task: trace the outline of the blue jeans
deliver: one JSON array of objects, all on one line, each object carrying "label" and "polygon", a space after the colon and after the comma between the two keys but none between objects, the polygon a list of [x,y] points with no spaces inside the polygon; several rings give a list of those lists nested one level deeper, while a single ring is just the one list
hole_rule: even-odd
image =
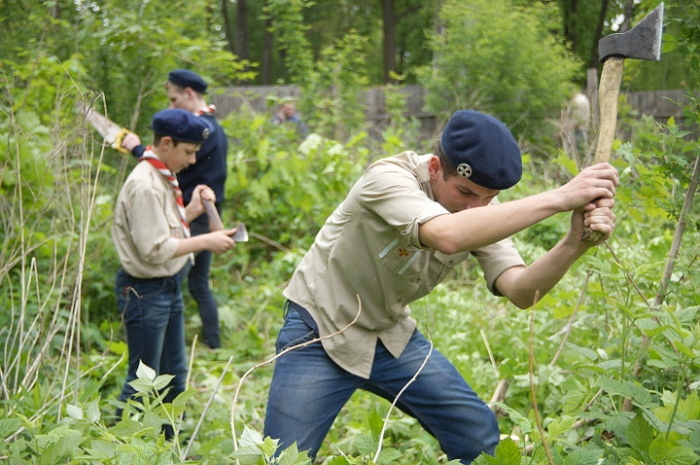
[{"label": "blue jeans", "polygon": [[129,383],[137,378],[136,374],[140,361],[155,370],[157,374],[167,374],[175,376],[169,385],[170,390],[164,398],[164,402],[170,402],[186,388],[187,367],[184,326],[184,307],[179,276],[165,278],[143,279],[131,277],[120,269],[117,274],[116,287],[117,304],[125,324],[129,358],[127,378],[118,400],[125,401],[133,396],[137,392]]},{"label": "blue jeans", "polygon": [[[357,389],[367,390],[393,402],[399,392],[419,370],[430,349],[430,343],[419,331],[415,331],[409,343],[399,358],[395,358],[378,342],[370,378],[364,379],[347,372],[332,362],[319,342],[288,353],[276,361],[269,394],[264,430],[264,435],[280,440],[280,451],[296,442],[299,450],[307,450],[310,457],[314,458],[340,410]],[[415,381],[403,392],[397,405],[401,410],[417,419],[422,426],[437,439],[450,460],[459,459],[462,464],[469,464],[482,452],[492,454],[499,441],[499,428],[494,414],[474,392],[455,368],[442,354],[433,348],[431,356]],[[284,324],[277,338],[277,352],[318,337],[318,332],[301,318],[294,303],[289,302]]]},{"label": "blue jeans", "polygon": [[[191,295],[197,303],[202,323],[202,334],[203,342],[209,347],[214,349],[221,347],[218,313],[218,306],[210,289],[209,282],[210,270],[212,259],[212,253],[208,251],[202,251],[195,255],[195,263],[189,269],[187,276],[188,288]],[[210,232],[209,231],[208,225],[200,222],[192,222],[190,225],[191,235],[194,236]]]}]

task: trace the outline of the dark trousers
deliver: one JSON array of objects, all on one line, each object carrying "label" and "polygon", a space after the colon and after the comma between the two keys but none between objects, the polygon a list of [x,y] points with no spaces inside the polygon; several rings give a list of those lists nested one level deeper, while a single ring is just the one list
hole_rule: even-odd
[{"label": "dark trousers", "polygon": [[[197,303],[202,323],[202,338],[204,343],[211,348],[217,348],[221,347],[219,322],[218,313],[218,306],[210,288],[209,281],[210,270],[212,259],[212,253],[208,251],[203,251],[195,255],[195,262],[187,272],[187,278],[188,290],[193,298]],[[193,222],[190,226],[192,236],[210,232],[206,224],[198,222]]]}]

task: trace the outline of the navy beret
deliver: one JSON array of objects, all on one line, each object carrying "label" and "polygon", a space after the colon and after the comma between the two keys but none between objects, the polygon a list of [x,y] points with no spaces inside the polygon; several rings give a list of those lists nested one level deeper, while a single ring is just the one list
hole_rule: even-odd
[{"label": "navy beret", "polygon": [[209,124],[205,122],[204,118],[199,117],[190,112],[183,109],[166,109],[155,114],[152,119],[151,127],[155,133],[164,136],[168,136],[175,140],[185,142],[200,144],[208,137],[211,131]]},{"label": "navy beret", "polygon": [[184,69],[178,69],[170,72],[167,79],[172,83],[184,88],[189,87],[200,93],[206,93],[208,85],[199,75],[191,71]]},{"label": "navy beret", "polygon": [[442,133],[440,141],[442,150],[447,159],[452,163],[459,175],[472,181],[480,186],[490,189],[499,190],[508,189],[514,185],[521,179],[522,171],[521,153],[518,145],[509,129],[499,120],[492,116],[470,110],[461,110],[456,112],[448,122]]}]

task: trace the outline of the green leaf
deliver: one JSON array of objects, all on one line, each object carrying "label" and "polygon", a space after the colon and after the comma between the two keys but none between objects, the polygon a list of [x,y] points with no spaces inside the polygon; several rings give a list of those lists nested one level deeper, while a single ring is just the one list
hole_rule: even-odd
[{"label": "green leaf", "polygon": [[654,462],[667,465],[695,465],[700,458],[691,448],[675,445],[676,441],[671,440],[667,441],[665,437],[660,435],[652,442],[649,448],[649,452],[650,456]]},{"label": "green leaf", "polygon": [[163,374],[156,377],[155,381],[153,383],[153,388],[158,391],[159,391],[166,388],[174,378],[176,376],[167,374]]},{"label": "green leaf", "polygon": [[566,170],[568,174],[572,176],[576,176],[579,171],[578,167],[575,161],[567,156],[565,152],[561,151],[555,161],[559,165]]},{"label": "green leaf", "polygon": [[[279,441],[275,439],[269,437],[265,437],[259,447],[264,456],[269,457],[273,456],[275,452],[278,448]],[[292,448],[297,449],[296,443],[294,443],[287,449]]]},{"label": "green leaf", "polygon": [[521,461],[521,452],[517,444],[510,438],[502,440],[496,448],[494,456],[495,460],[494,464],[505,465],[520,465]]},{"label": "green leaf", "polygon": [[653,412],[658,418],[667,423],[672,422],[672,415],[676,414],[676,420],[684,421],[693,420],[700,420],[700,401],[697,392],[693,392],[684,399],[679,400],[677,409],[676,404],[678,393],[673,391],[664,390],[662,394],[661,399],[664,405],[653,410]]},{"label": "green leaf", "polygon": [[627,440],[632,448],[638,451],[646,451],[653,440],[655,436],[655,430],[647,421],[641,412],[638,412],[630,423],[626,431]]},{"label": "green leaf", "polygon": [[85,439],[76,431],[64,432],[65,434],[46,448],[42,456],[41,462],[47,464],[52,464],[64,457],[69,456],[71,453],[79,450],[78,448]]},{"label": "green leaf", "polygon": [[133,387],[137,392],[142,394],[147,393],[151,391],[153,387],[153,383],[151,380],[139,379],[135,379],[128,384]]},{"label": "green leaf", "polygon": [[10,419],[4,419],[0,420],[0,438],[6,438],[17,431],[21,426],[22,421],[16,418],[12,418]]},{"label": "green leaf", "polygon": [[533,427],[531,421],[524,416],[512,408],[502,403],[498,402],[491,402],[490,405],[494,405],[507,412],[511,420],[515,425],[519,427],[523,434],[529,434],[533,431]]},{"label": "green leaf", "polygon": [[115,436],[122,436],[127,437],[134,436],[140,433],[146,429],[141,423],[130,419],[126,419],[118,422],[115,426],[111,427],[110,430]]},{"label": "green leaf", "polygon": [[99,421],[101,417],[101,413],[98,401],[93,401],[88,405],[87,414],[87,418],[91,423],[95,423]]},{"label": "green leaf", "polygon": [[379,414],[376,410],[374,410],[368,414],[366,418],[372,434],[372,436],[378,440],[383,427],[384,427],[384,420]]},{"label": "green leaf", "polygon": [[638,406],[648,406],[651,404],[652,400],[651,396],[647,390],[637,384],[627,381],[622,382],[609,378],[603,378],[598,381],[598,385],[610,394],[615,395],[620,395],[626,398],[631,398]]},{"label": "green leaf", "polygon": [[247,426],[245,426],[244,430],[240,437],[239,442],[240,446],[256,446],[263,442],[263,438],[262,434],[255,430]]},{"label": "green leaf", "polygon": [[323,462],[323,465],[351,465],[351,463],[346,457],[342,456],[337,456]]},{"label": "green leaf", "polygon": [[113,458],[116,453],[116,445],[112,442],[99,439],[95,439],[90,442],[90,447],[86,448],[85,450],[92,458],[97,459],[104,459]]},{"label": "green leaf", "polygon": [[188,401],[196,397],[197,393],[196,389],[188,389],[178,395],[172,402],[173,406],[178,407],[185,406]]},{"label": "green leaf", "polygon": [[375,436],[368,434],[362,434],[357,436],[354,442],[355,446],[362,455],[371,456],[375,454],[378,447],[378,440],[373,437]]},{"label": "green leaf", "polygon": [[595,465],[599,464],[604,451],[599,449],[588,448],[586,449],[578,449],[568,454],[564,461],[564,465]]},{"label": "green leaf", "polygon": [[171,465],[174,463],[173,460],[173,453],[169,451],[164,451],[166,452],[162,452],[158,453],[155,462],[156,465]]},{"label": "green leaf", "polygon": [[547,430],[551,438],[555,438],[565,432],[571,429],[576,420],[573,418],[567,417],[569,418],[557,418],[550,422],[547,426]]},{"label": "green leaf", "polygon": [[579,346],[575,344],[569,342],[566,346],[567,348],[572,350],[578,353],[586,358],[591,361],[594,361],[598,359],[598,354],[591,349]]},{"label": "green leaf", "polygon": [[140,361],[136,372],[138,380],[143,380],[154,381],[157,375],[155,371]]},{"label": "green leaf", "polygon": [[380,453],[376,463],[381,464],[394,464],[398,463],[403,454],[399,451],[393,448],[385,448],[380,451]]},{"label": "green leaf", "polygon": [[472,465],[520,465],[522,461],[522,456],[520,450],[512,439],[508,438],[500,442],[495,451],[494,456],[483,453],[476,458],[472,463]]},{"label": "green leaf", "polygon": [[261,458],[263,458],[263,455],[260,451],[257,446],[249,445],[241,446],[235,451],[231,454],[233,458],[237,459],[241,464],[246,465],[254,465],[258,463]]},{"label": "green leaf", "polygon": [[310,464],[311,461],[306,452],[299,452],[297,448],[297,444],[295,442],[294,444],[282,452],[278,458],[277,465],[295,465]]},{"label": "green leaf", "polygon": [[78,406],[71,404],[67,404],[66,407],[66,412],[68,415],[70,417],[77,420],[82,420],[84,417],[83,410]]}]

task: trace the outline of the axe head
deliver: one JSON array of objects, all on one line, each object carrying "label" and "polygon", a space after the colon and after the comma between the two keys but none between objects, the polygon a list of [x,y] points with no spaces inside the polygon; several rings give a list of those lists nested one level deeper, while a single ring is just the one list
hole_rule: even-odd
[{"label": "axe head", "polygon": [[601,62],[612,56],[627,58],[658,61],[660,58],[662,34],[664,4],[661,3],[641,21],[635,26],[626,32],[611,34],[603,38],[599,42],[599,58]]}]

